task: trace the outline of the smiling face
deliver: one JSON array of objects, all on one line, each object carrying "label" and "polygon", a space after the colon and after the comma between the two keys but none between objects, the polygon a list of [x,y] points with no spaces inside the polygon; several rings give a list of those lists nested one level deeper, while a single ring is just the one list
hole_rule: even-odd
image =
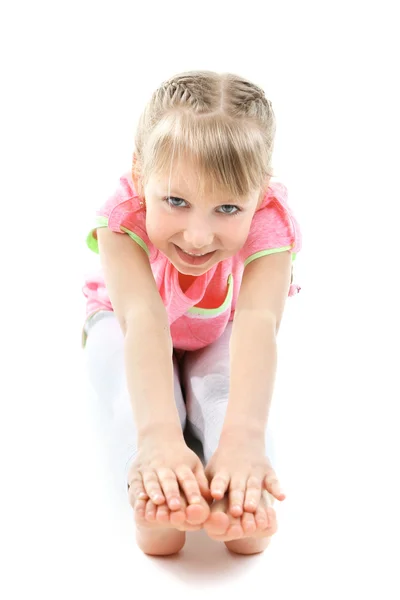
[{"label": "smiling face", "polygon": [[158,248],[182,274],[196,276],[202,275],[219,262],[236,254],[243,246],[248,236],[253,216],[264,195],[259,191],[254,191],[245,198],[236,198],[228,197],[226,192],[213,190],[209,186],[205,186],[203,191],[199,191],[198,171],[190,163],[179,162],[169,177],[169,173],[152,175],[144,188],[147,210],[146,221],[147,233],[154,246]]}]

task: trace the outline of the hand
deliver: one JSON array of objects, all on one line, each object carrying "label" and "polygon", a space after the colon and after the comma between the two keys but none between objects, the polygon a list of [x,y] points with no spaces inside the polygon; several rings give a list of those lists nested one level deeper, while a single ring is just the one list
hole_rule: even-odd
[{"label": "hand", "polygon": [[207,465],[205,471],[207,477],[210,483],[211,496],[218,501],[223,498],[225,494],[229,489],[229,511],[233,516],[238,517],[242,515],[244,511],[255,513],[260,502],[262,489],[266,490],[279,501],[283,501],[286,497],[281,490],[277,477],[265,453],[265,445],[264,440],[245,433],[239,433],[236,437],[231,435],[229,439],[221,440],[219,446]]},{"label": "hand", "polygon": [[140,445],[137,455],[129,470],[128,478],[129,490],[132,500],[132,504],[138,499],[151,499],[157,506],[166,503],[171,511],[180,510],[182,506],[179,485],[183,491],[189,504],[200,504],[203,498],[210,503],[212,498],[202,463],[195,453],[187,447],[184,440],[166,439],[164,435],[151,435]]}]

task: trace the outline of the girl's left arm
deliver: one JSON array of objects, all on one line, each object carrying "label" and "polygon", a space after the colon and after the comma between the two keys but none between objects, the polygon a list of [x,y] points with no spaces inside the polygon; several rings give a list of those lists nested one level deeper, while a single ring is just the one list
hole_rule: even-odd
[{"label": "girl's left arm", "polygon": [[230,344],[230,389],[228,406],[220,441],[237,436],[238,431],[257,438],[264,439],[275,379],[277,362],[277,350],[276,339],[283,313],[291,281],[292,256],[290,251],[282,251],[256,259],[246,266],[243,277],[235,313]]}]

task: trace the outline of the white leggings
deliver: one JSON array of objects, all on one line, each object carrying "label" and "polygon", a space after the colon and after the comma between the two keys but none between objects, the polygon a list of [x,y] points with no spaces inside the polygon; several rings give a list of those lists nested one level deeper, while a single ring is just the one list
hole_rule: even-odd
[{"label": "white leggings", "polygon": [[[110,311],[101,311],[90,320],[86,330],[88,335],[85,348],[87,371],[98,402],[98,407],[108,440],[110,464],[115,476],[117,485],[122,485],[126,493],[128,470],[137,452],[137,435],[125,375],[123,334],[115,314]],[[175,399],[182,427],[188,426],[189,431],[201,442],[203,449],[203,464],[207,463],[217,448],[227,408],[229,387],[229,343],[232,327],[231,321],[224,333],[217,341],[203,349],[185,353],[179,362],[174,352],[174,375]],[[266,453],[274,468],[275,463],[271,430],[266,428]]]}]

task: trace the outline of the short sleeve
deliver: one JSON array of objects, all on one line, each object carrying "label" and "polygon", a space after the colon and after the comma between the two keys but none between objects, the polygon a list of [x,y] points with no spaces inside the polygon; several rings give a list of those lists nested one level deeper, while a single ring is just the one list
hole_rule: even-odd
[{"label": "short sleeve", "polygon": [[241,257],[245,264],[247,264],[258,257],[259,253],[266,254],[279,251],[290,250],[295,255],[301,248],[302,242],[300,229],[299,225],[287,203],[287,189],[282,183],[273,183],[269,187],[261,205],[254,215],[248,237],[241,251]]},{"label": "short sleeve", "polygon": [[99,252],[96,232],[99,227],[107,227],[115,232],[128,235],[145,250],[150,260],[154,260],[158,252],[148,237],[146,229],[146,210],[144,204],[140,199],[134,187],[131,174],[127,173],[120,178],[118,187],[112,196],[100,207],[95,216],[95,226],[90,230],[86,241],[89,248],[95,253]]},{"label": "short sleeve", "polygon": [[[293,261],[298,253],[302,248],[302,237],[299,224],[287,202],[287,189],[281,182],[274,182],[269,186],[262,204],[253,217],[252,223],[248,237],[241,251],[241,259],[245,266],[259,257],[278,252],[291,251]],[[290,287],[289,295],[295,295],[301,288],[295,284]],[[292,285],[293,283],[293,267],[292,269]]]}]

